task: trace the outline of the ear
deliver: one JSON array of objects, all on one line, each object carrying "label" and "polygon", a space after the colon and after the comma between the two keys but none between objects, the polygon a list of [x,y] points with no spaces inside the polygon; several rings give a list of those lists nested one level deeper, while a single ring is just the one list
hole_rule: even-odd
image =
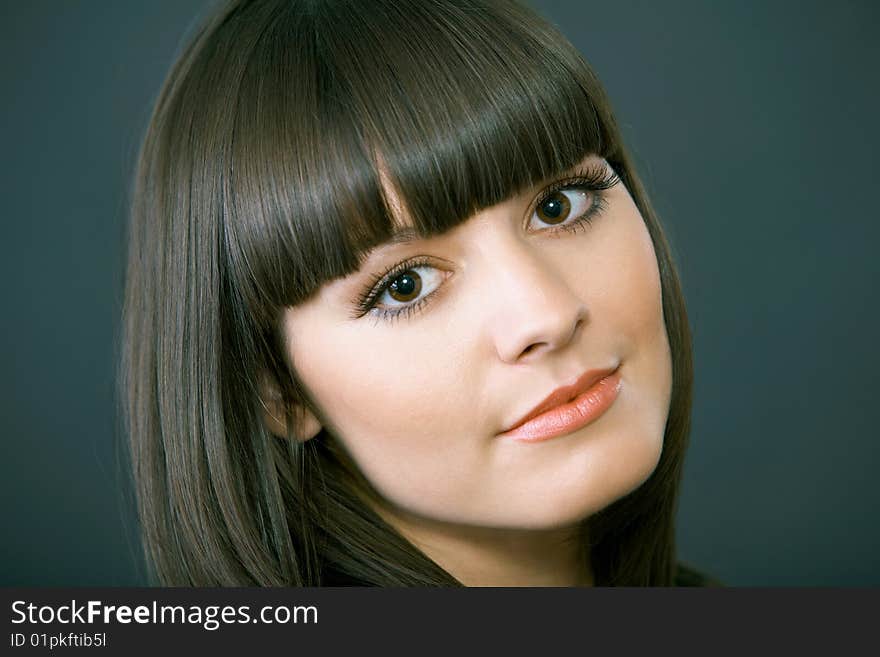
[{"label": "ear", "polygon": [[268,379],[264,379],[262,387],[260,403],[263,409],[263,420],[267,429],[275,436],[286,439],[292,435],[299,441],[304,442],[314,437],[322,429],[322,425],[315,415],[304,406],[298,405],[291,409],[293,421],[292,433],[290,432],[287,423],[287,413],[282,396],[275,385],[269,383]]}]

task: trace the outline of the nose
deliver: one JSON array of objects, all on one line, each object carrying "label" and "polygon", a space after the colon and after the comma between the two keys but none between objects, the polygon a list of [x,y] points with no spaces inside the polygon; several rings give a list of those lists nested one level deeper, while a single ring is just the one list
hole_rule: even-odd
[{"label": "nose", "polygon": [[588,320],[588,309],[585,303],[571,288],[562,271],[550,262],[547,255],[536,252],[521,243],[518,248],[509,250],[501,259],[494,259],[493,294],[495,307],[493,333],[497,354],[505,363],[520,364],[532,361],[545,353],[561,349],[573,341]]}]

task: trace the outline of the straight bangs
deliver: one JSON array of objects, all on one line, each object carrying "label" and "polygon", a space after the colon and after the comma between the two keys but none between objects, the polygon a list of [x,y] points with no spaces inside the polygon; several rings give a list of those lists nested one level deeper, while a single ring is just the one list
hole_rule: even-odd
[{"label": "straight bangs", "polygon": [[[323,283],[357,271],[369,249],[388,240],[396,229],[408,225],[423,238],[442,234],[483,208],[498,204],[523,189],[561,174],[591,153],[610,159],[620,150],[603,92],[585,63],[563,37],[521,6],[478,3],[364,2],[342,1],[319,3],[289,3],[266,20],[251,49],[234,96],[233,137],[226,200],[225,243],[230,264],[251,311],[271,323],[279,308],[305,302]],[[255,7],[244,7],[237,18],[241,24],[253,25]]]}]

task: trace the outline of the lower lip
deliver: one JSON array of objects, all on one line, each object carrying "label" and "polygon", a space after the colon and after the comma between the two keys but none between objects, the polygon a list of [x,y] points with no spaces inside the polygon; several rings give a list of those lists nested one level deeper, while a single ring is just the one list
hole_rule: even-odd
[{"label": "lower lip", "polygon": [[568,434],[581,428],[599,418],[616,401],[621,385],[621,376],[619,369],[597,382],[589,389],[571,401],[550,410],[507,432],[498,435],[499,437],[513,439],[523,442],[539,442]]}]

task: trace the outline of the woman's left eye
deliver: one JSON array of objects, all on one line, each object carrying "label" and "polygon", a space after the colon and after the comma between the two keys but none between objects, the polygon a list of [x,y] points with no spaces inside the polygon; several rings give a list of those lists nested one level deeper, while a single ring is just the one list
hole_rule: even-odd
[{"label": "woman's left eye", "polygon": [[546,225],[554,226],[564,224],[572,219],[576,220],[585,219],[592,215],[597,204],[597,193],[580,187],[567,187],[550,192],[537,205],[528,226],[539,230],[543,227],[539,225],[535,226],[535,220]]}]

